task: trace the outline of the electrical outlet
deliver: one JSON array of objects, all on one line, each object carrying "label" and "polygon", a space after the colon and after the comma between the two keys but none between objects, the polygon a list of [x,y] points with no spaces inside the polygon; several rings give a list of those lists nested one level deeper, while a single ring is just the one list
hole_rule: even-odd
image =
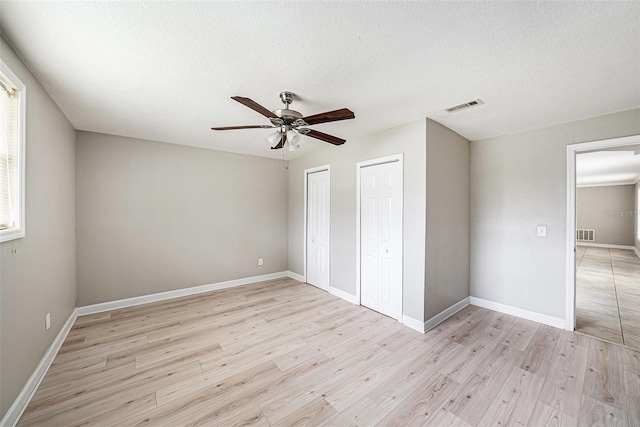
[{"label": "electrical outlet", "polygon": [[45,317],[45,322],[46,330],[49,330],[51,326],[51,320],[50,313],[47,313]]},{"label": "electrical outlet", "polygon": [[264,262],[263,258],[259,258],[258,260],[258,264],[259,266],[263,266]]},{"label": "electrical outlet", "polygon": [[537,226],[537,237],[546,237],[547,235],[547,227],[545,226]]}]

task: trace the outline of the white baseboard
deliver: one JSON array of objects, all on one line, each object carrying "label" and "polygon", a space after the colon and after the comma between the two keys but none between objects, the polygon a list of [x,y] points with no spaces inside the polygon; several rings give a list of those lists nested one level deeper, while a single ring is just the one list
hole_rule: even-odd
[{"label": "white baseboard", "polygon": [[71,314],[56,337],[51,344],[22,389],[5,415],[0,422],[0,427],[12,427],[16,425],[24,412],[52,363],[60,348],[67,336],[77,317],[77,308]]},{"label": "white baseboard", "polygon": [[359,303],[356,299],[356,296],[344,291],[334,287],[329,286],[329,293],[355,305],[359,305]]},{"label": "white baseboard", "polygon": [[250,284],[262,281],[289,277],[287,271],[273,273],[210,284],[159,293],[108,302],[90,305],[77,308],[77,315],[80,316],[92,314],[155,302],[186,296]]},{"label": "white baseboard", "polygon": [[433,328],[458,312],[470,304],[470,297],[467,297],[454,304],[433,317],[424,322],[424,332],[426,332]]},{"label": "white baseboard", "polygon": [[[356,299],[356,296],[344,291],[334,287],[329,286],[328,293],[338,297],[347,301],[353,304],[359,305]],[[305,277],[297,273],[291,271],[287,271],[287,276],[293,279],[304,283],[306,282]]]},{"label": "white baseboard", "polygon": [[287,271],[287,276],[295,280],[305,283],[306,281],[304,276],[291,271]]},{"label": "white baseboard", "polygon": [[424,328],[425,324],[425,323],[421,321],[415,319],[409,316],[405,315],[403,315],[402,319],[402,323],[406,326],[417,331],[424,334],[425,330]]},{"label": "white baseboard", "polygon": [[600,243],[578,242],[576,246],[595,247],[602,248],[617,249],[636,250],[635,246],[622,245],[606,244]]},{"label": "white baseboard", "polygon": [[534,312],[526,310],[516,307],[495,302],[471,296],[470,299],[470,304],[480,307],[529,320],[561,329],[565,329],[565,319],[563,319]]},{"label": "white baseboard", "polygon": [[640,252],[637,247],[634,246],[633,249],[637,256],[640,258]]}]

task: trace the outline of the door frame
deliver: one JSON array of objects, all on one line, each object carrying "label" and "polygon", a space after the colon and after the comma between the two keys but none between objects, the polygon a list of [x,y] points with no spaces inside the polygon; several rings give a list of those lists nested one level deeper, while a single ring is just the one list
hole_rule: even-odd
[{"label": "door frame", "polygon": [[575,252],[577,244],[576,239],[576,155],[580,153],[605,149],[609,148],[640,144],[640,134],[631,136],[571,144],[567,145],[567,208],[566,231],[566,314],[565,329],[571,331],[575,330],[575,273],[576,261]]},{"label": "door frame", "polygon": [[328,259],[328,275],[329,279],[328,288],[323,290],[329,292],[331,288],[331,189],[331,179],[330,164],[304,169],[304,214],[303,249],[303,266],[304,282],[307,283],[307,237],[308,215],[308,178],[310,174],[327,171],[329,184],[329,195],[328,199],[329,209],[329,235],[327,261]]},{"label": "door frame", "polygon": [[398,321],[402,322],[403,312],[403,301],[404,289],[403,272],[404,262],[403,245],[404,241],[403,237],[404,231],[404,176],[403,153],[392,155],[360,162],[356,163],[356,178],[357,176],[356,189],[356,303],[361,306],[361,170],[365,167],[378,165],[382,164],[398,162],[400,166],[400,184],[401,188],[400,195],[400,209],[402,229],[400,245],[400,256],[401,260],[400,277],[400,307]]}]

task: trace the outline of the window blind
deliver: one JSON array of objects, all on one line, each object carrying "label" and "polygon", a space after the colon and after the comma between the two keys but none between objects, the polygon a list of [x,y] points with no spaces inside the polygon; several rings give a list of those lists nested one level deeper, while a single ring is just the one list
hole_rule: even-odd
[{"label": "window blind", "polygon": [[17,218],[18,196],[18,186],[19,182],[18,171],[18,143],[17,136],[18,106],[17,97],[15,91],[3,84],[0,87],[0,229],[15,227]]}]

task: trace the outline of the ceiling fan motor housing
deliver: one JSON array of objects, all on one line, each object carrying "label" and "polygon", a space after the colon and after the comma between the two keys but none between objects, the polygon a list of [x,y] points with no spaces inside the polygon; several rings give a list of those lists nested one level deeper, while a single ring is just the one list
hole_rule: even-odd
[{"label": "ceiling fan motor housing", "polygon": [[[279,94],[280,98],[285,105],[285,109],[277,109],[273,111],[277,118],[282,120],[271,121],[275,125],[284,125],[288,126],[297,125],[293,122],[303,118],[303,115],[297,111],[289,109],[289,105],[292,103],[295,98],[295,94],[291,92],[284,91]],[[301,124],[297,124],[298,126]]]}]

